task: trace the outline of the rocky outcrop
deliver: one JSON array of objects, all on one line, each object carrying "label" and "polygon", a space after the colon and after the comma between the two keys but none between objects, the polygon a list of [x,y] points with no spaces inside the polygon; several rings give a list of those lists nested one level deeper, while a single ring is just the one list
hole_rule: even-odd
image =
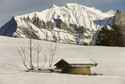
[{"label": "rocky outcrop", "polygon": [[125,11],[121,10],[117,10],[116,14],[115,15],[114,19],[112,23],[112,25],[114,25],[118,26],[119,29],[118,30],[120,31],[121,35],[121,37],[120,37],[122,40],[121,44],[122,43],[121,45],[125,47]]},{"label": "rocky outcrop", "polygon": [[117,25],[125,27],[125,11],[121,10],[117,10],[116,14],[115,15],[114,19],[112,23],[113,26],[114,24]]},{"label": "rocky outcrop", "polygon": [[15,21],[15,17],[11,17],[13,18],[7,23],[3,26],[1,27],[0,31],[0,35],[12,37],[14,32],[16,32],[17,26],[17,22]]}]

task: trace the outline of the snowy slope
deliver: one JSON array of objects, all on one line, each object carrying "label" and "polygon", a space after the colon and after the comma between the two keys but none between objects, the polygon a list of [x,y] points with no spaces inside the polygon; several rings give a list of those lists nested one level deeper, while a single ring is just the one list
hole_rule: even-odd
[{"label": "snowy slope", "polygon": [[[59,44],[58,52],[57,53],[54,58],[54,63],[55,63],[62,58],[67,59],[71,58],[73,59],[77,58],[82,59],[91,59],[97,62],[98,64],[98,66],[93,68],[92,69],[93,74],[95,72],[104,75],[94,76],[74,75],[50,73],[40,73],[26,72],[24,71],[25,69],[22,63],[21,57],[18,55],[17,50],[20,46],[26,43],[27,43],[28,39],[21,39],[15,38],[1,37],[0,35],[0,84],[42,84],[40,83],[47,84],[125,84],[125,60],[124,62],[125,57],[125,53],[124,48],[116,47],[109,47],[91,46],[83,46],[64,44]],[[38,41],[34,40],[35,43],[41,43],[43,51],[50,43],[51,42],[39,41]],[[40,58],[44,58],[44,57],[42,53],[40,53]],[[43,65],[44,60],[41,60],[40,65]]]},{"label": "snowy slope", "polygon": [[[90,7],[88,7],[74,3],[68,3],[61,7],[54,5],[49,9],[47,9],[41,12],[34,12],[29,14],[25,14],[20,16],[14,16],[14,21],[13,19],[8,22],[8,24],[6,24],[2,27],[0,31],[0,35],[27,38],[29,37],[29,30],[33,31],[34,39],[39,39],[51,41],[57,41],[65,43],[82,44],[84,44],[89,45],[92,40],[93,37],[98,29],[111,23],[115,14],[115,12],[111,10],[106,13],[104,13],[97,9]],[[15,26],[14,27],[10,26],[15,22],[16,22]],[[55,28],[60,30],[56,31],[54,30]],[[13,29],[17,28],[16,29],[16,30]],[[63,32],[64,31],[66,32]]]}]

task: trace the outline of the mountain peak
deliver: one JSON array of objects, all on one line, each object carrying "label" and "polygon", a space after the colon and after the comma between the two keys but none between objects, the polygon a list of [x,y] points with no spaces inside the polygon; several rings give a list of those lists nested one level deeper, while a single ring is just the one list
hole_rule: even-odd
[{"label": "mountain peak", "polygon": [[64,7],[69,8],[78,8],[85,7],[87,6],[76,4],[78,3],[68,3],[64,5]]},{"label": "mountain peak", "polygon": [[115,15],[116,11],[110,10],[105,13],[107,13],[113,15],[111,14]]},{"label": "mountain peak", "polygon": [[67,3],[64,5],[75,6],[79,6],[79,4],[75,3]]},{"label": "mountain peak", "polygon": [[[95,7],[89,7],[75,3],[68,3],[61,7],[59,7],[53,4],[50,9],[47,9],[41,12],[34,12],[29,14],[25,14],[20,16],[16,16],[15,19],[16,20],[11,20],[9,24],[2,27],[2,31],[4,31],[0,33],[2,35],[4,34],[9,35],[5,32],[9,30],[10,27],[11,36],[27,38],[28,37],[28,33],[27,33],[29,28],[33,29],[34,33],[34,38],[37,39],[41,39],[46,40],[44,39],[51,41],[55,39],[54,37],[56,36],[57,37],[56,39],[60,39],[60,42],[69,43],[78,43],[82,44],[87,43],[88,45],[90,41],[91,41],[94,34],[98,29],[104,26],[109,24],[112,20],[112,16],[114,16],[114,14],[112,13],[104,13],[99,10],[94,8]],[[14,23],[15,21],[15,26],[14,24],[12,28],[10,24]],[[14,32],[11,32],[13,28],[15,28]]]},{"label": "mountain peak", "polygon": [[57,8],[58,6],[54,4],[50,7],[53,8]]}]

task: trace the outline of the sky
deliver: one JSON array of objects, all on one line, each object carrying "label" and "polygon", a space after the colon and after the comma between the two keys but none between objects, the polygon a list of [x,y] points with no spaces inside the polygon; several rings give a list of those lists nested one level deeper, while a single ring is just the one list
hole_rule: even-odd
[{"label": "sky", "polygon": [[110,10],[112,10],[116,11],[117,9],[124,10],[125,10],[125,0],[0,0],[0,27],[2,26],[9,21],[12,17],[12,16],[16,15],[20,15],[33,12],[36,11],[41,11],[49,8],[54,4],[58,6],[62,6],[67,3],[76,3],[82,5],[84,5],[90,7],[94,7],[101,10],[101,11],[106,12]]}]

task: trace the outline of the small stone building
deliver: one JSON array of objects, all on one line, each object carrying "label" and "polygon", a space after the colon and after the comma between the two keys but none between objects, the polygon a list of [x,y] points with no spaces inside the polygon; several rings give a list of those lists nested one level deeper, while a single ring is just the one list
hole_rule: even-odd
[{"label": "small stone building", "polygon": [[62,73],[75,74],[91,75],[92,74],[91,71],[90,67],[96,67],[97,65],[97,63],[91,60],[81,59],[74,58],[76,59],[71,58],[69,59],[62,59],[55,64],[54,66],[56,66],[56,69],[61,69],[62,71]]}]

